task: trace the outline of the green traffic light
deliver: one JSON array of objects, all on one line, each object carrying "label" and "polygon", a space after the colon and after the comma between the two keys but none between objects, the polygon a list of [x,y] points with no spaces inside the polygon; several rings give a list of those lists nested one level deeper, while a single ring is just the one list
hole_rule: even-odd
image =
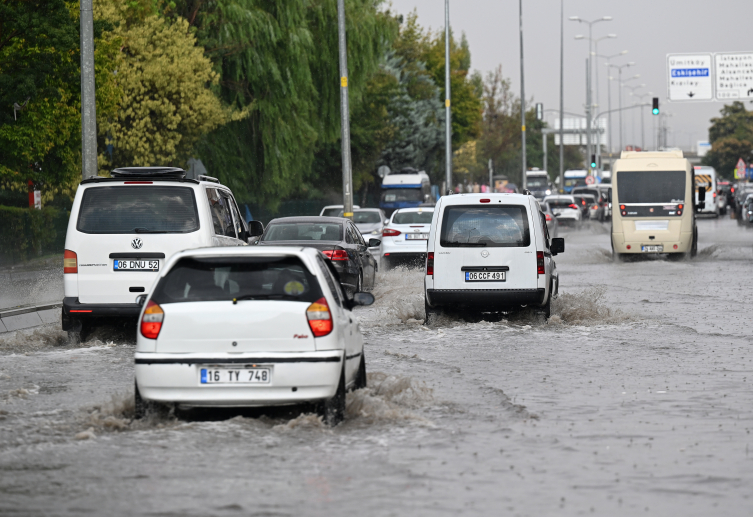
[{"label": "green traffic light", "polygon": [[654,107],[652,111],[653,115],[658,115],[659,113],[659,109]]},{"label": "green traffic light", "polygon": [[592,162],[591,165],[592,168],[596,168],[596,163]]}]

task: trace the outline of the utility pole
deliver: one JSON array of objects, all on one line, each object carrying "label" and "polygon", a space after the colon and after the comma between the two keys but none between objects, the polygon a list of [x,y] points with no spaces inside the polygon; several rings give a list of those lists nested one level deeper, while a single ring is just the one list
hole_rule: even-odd
[{"label": "utility pole", "polygon": [[97,142],[95,90],[94,48],[93,35],[93,13],[92,0],[80,0],[80,57],[81,79],[81,120],[82,142],[82,179],[97,175],[98,170],[97,161]]},{"label": "utility pole", "polygon": [[343,216],[347,218],[353,218],[353,202],[351,156],[350,141],[349,114],[348,81],[347,52],[345,18],[344,0],[337,0],[338,16],[338,39],[339,49],[341,116],[341,140],[343,195]]},{"label": "utility pole", "polygon": [[522,139],[521,143],[522,157],[522,177],[521,184],[523,189],[527,189],[527,182],[526,173],[527,169],[526,148],[526,132],[525,109],[524,67],[523,29],[522,0],[519,0],[519,20],[520,42],[520,56],[521,78],[521,131]]},{"label": "utility pole", "polygon": [[560,126],[559,130],[560,134],[560,144],[559,149],[560,153],[559,168],[559,192],[564,194],[564,143],[563,139],[564,135],[564,130],[563,126],[564,122],[564,0],[561,0],[561,36],[560,69]]},{"label": "utility pole", "polygon": [[451,96],[450,73],[450,36],[449,13],[449,0],[445,0],[445,104],[446,126],[446,181],[448,191],[453,189],[452,176],[452,150],[451,139],[452,135],[451,122]]},{"label": "utility pole", "polygon": [[493,183],[493,162],[491,158],[488,160],[489,180],[489,185],[490,189],[489,192],[494,192]]},{"label": "utility pole", "polygon": [[591,101],[590,76],[591,69],[590,68],[590,56],[586,61],[586,144],[587,150],[586,155],[588,175],[591,175],[591,167],[590,163],[592,146],[591,145],[591,124],[592,120],[591,109],[592,105]]}]

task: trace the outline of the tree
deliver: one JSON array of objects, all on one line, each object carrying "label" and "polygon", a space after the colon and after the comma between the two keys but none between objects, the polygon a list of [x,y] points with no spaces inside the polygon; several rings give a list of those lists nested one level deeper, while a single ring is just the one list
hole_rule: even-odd
[{"label": "tree", "polygon": [[712,148],[702,160],[702,164],[714,167],[721,176],[731,179],[738,160],[742,158],[747,163],[753,162],[753,112],[747,111],[742,102],[736,101],[729,105],[725,105],[721,110],[721,116],[710,120],[712,124],[709,130],[709,138]]}]

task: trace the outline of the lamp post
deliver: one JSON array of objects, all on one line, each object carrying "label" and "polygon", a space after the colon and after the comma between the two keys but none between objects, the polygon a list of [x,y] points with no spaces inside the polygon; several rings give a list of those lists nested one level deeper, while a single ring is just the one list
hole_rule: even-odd
[{"label": "lamp post", "polygon": [[520,43],[520,57],[521,79],[521,134],[522,138],[521,142],[522,158],[522,177],[521,182],[523,191],[527,188],[527,183],[526,172],[527,168],[526,151],[526,134],[525,107],[524,68],[523,25],[522,0],[519,0],[519,21]]},{"label": "lamp post", "polygon": [[[613,152],[612,139],[612,131],[611,108],[611,83],[612,77],[608,75],[608,83],[607,81],[608,91],[608,140],[609,152],[612,153]],[[625,50],[617,54],[607,56],[607,55],[597,55],[596,58],[600,57],[607,60],[606,66],[609,67],[610,62],[612,58],[627,54],[629,52]]]},{"label": "lamp post", "polygon": [[561,36],[560,69],[560,108],[559,112],[560,122],[560,155],[559,166],[560,170],[559,179],[559,189],[560,193],[564,193],[564,141],[563,143],[564,130],[563,126],[564,120],[564,0],[561,0]]},{"label": "lamp post", "polygon": [[95,85],[93,26],[93,13],[92,0],[80,0],[80,58],[81,80],[81,120],[82,142],[82,179],[97,175],[98,170],[97,161]]},{"label": "lamp post", "polygon": [[[642,108],[641,113],[641,136],[642,148],[645,152],[645,136],[644,111]],[[646,97],[652,97],[654,92],[648,92],[640,95],[635,95],[638,98],[642,105],[644,103],[643,99]],[[634,95],[632,92],[631,91],[631,95]]]},{"label": "lamp post", "polygon": [[349,114],[348,77],[344,0],[338,0],[337,4],[338,12],[338,36],[339,54],[341,114],[341,144],[342,166],[343,198],[343,216],[347,218],[353,218],[353,201],[351,160]]},{"label": "lamp post", "polygon": [[450,38],[449,15],[449,0],[445,0],[445,104],[446,126],[446,187],[448,191],[452,188],[452,154],[451,139],[452,133],[451,128],[450,73]]},{"label": "lamp post", "polygon": [[[629,96],[635,96],[635,91],[646,87],[646,84],[641,84],[636,86],[625,86],[625,88],[629,90]],[[634,124],[635,120],[634,113],[631,112],[630,116],[631,118],[631,140],[633,140],[633,144],[635,143]]]},{"label": "lamp post", "polygon": [[623,68],[627,68],[635,65],[635,62],[629,62],[622,65],[614,65],[608,64],[609,68],[614,68],[618,69],[619,96],[619,109],[620,107],[619,116],[619,133],[620,153],[623,149],[622,122],[622,85],[623,83],[621,78],[622,70]]}]

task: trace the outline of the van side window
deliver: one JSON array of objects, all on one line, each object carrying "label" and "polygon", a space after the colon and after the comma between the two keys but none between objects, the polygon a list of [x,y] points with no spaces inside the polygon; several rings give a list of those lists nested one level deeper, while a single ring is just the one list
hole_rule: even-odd
[{"label": "van side window", "polygon": [[539,216],[541,225],[542,225],[545,244],[547,250],[550,249],[550,236],[548,232],[548,228],[546,222],[545,214],[543,212],[539,212]]},{"label": "van side window", "polygon": [[327,264],[324,259],[320,256],[317,257],[321,269],[323,270],[323,275],[328,286],[338,306],[342,306],[342,294],[339,289],[339,285],[338,284],[332,275]]},{"label": "van side window", "polygon": [[233,221],[227,198],[221,195],[217,189],[213,188],[206,188],[206,191],[212,216],[212,220],[215,234],[220,236],[237,237],[235,230]]}]

